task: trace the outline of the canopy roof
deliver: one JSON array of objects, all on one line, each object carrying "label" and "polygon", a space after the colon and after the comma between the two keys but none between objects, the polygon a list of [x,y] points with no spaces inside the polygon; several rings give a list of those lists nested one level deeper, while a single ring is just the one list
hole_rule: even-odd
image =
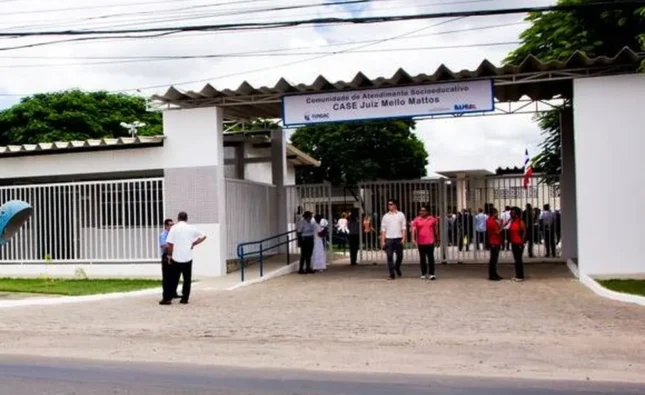
[{"label": "canopy roof", "polygon": [[557,61],[543,62],[533,56],[528,56],[521,64],[497,67],[485,59],[476,70],[464,70],[456,72],[442,64],[432,75],[422,74],[412,76],[401,68],[390,78],[380,77],[372,80],[360,72],[350,81],[331,82],[321,75],[311,84],[292,84],[282,77],[274,87],[254,87],[245,81],[235,90],[226,89],[218,90],[208,84],[199,92],[190,91],[182,92],[171,86],[163,95],[153,95],[152,100],[172,106],[185,108],[219,106],[224,109],[224,119],[229,120],[248,120],[258,118],[281,118],[281,97],[286,94],[303,93],[335,92],[359,89],[378,88],[456,81],[487,79],[494,79],[495,97],[499,102],[516,101],[526,96],[535,101],[542,100],[549,100],[560,97],[572,98],[572,80],[577,78],[635,73],[645,56],[625,48],[613,57],[602,57],[590,58],[580,52],[575,53],[565,61]]}]

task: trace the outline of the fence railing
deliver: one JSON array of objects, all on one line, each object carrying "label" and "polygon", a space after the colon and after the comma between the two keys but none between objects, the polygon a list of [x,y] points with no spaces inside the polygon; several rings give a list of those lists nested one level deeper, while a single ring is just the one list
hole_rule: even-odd
[{"label": "fence railing", "polygon": [[[257,256],[259,259],[259,273],[262,278],[264,274],[264,262],[265,254],[284,245],[287,245],[297,239],[294,237],[297,231],[294,230],[256,241],[247,242],[238,244],[237,249],[237,255],[239,262],[241,277],[241,281],[245,282],[245,273],[246,259]],[[290,264],[290,255],[289,248],[286,248],[286,264]],[[249,251],[245,251],[245,247],[255,246],[256,249]]]},{"label": "fence railing", "polygon": [[163,225],[164,202],[163,195],[163,178],[140,179],[24,185],[0,187],[0,202],[17,199],[30,203],[34,209],[33,215],[25,225],[7,245],[0,249],[0,264],[57,263],[136,263],[157,261],[159,256],[158,247],[158,234]]},{"label": "fence railing", "polygon": [[258,240],[266,238],[278,232],[278,216],[276,211],[277,203],[277,190],[275,186],[246,180],[226,179],[226,189],[227,259],[237,259],[237,243],[241,240]]}]

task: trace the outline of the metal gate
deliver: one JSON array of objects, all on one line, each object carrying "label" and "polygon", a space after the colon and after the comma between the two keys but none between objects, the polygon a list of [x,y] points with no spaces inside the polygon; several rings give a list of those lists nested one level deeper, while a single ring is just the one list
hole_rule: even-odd
[{"label": "metal gate", "polygon": [[[384,262],[386,258],[385,253],[380,249],[379,236],[382,216],[388,210],[387,201],[394,198],[399,204],[399,210],[403,212],[409,224],[416,216],[421,206],[425,205],[431,213],[439,219],[439,236],[436,244],[435,257],[436,262],[486,262],[489,258],[486,243],[485,229],[477,228],[485,219],[490,207],[496,207],[501,214],[508,207],[519,207],[526,212],[530,228],[530,239],[525,250],[526,257],[544,258],[546,254],[545,241],[548,237],[540,221],[540,214],[547,203],[551,210],[556,212],[555,243],[559,246],[561,237],[559,222],[560,212],[559,183],[547,184],[544,178],[537,175],[531,178],[529,185],[525,189],[523,176],[490,176],[401,181],[367,182],[359,185],[361,224],[361,246],[359,258],[363,262]],[[404,247],[404,261],[418,261],[418,251],[409,241]],[[500,261],[512,261],[512,252],[504,247],[500,255]]]},{"label": "metal gate", "polygon": [[[333,220],[331,198],[331,185],[327,183],[322,184],[310,184],[286,186],[285,191],[288,231],[296,230],[296,224],[306,211],[311,211],[314,215],[318,214],[329,221],[330,225],[333,224]],[[297,242],[294,242],[289,245],[290,252],[295,253],[299,253]],[[332,232],[329,232],[329,240],[330,252],[333,252],[333,243]]]}]

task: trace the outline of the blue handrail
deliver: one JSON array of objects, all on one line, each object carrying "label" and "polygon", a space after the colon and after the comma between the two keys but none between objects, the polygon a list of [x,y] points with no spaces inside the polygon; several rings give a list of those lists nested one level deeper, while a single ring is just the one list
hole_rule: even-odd
[{"label": "blue handrail", "polygon": [[[244,259],[250,256],[259,255],[260,271],[260,277],[263,277],[264,271],[264,253],[273,249],[297,240],[296,238],[290,238],[289,235],[296,234],[295,230],[283,233],[257,241],[253,241],[237,244],[237,256],[240,262],[241,281],[244,282],[244,273],[245,263]],[[286,236],[286,240],[270,246],[271,247],[267,247],[263,244],[284,237]],[[251,245],[259,245],[258,249],[253,251],[245,252],[243,248]],[[289,248],[287,248],[287,266],[290,262],[290,255]]]}]

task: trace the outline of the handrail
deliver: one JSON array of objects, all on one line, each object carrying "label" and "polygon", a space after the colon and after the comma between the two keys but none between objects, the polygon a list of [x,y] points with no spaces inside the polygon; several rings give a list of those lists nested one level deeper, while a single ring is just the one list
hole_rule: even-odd
[{"label": "handrail", "polygon": [[[245,264],[244,259],[250,256],[259,255],[260,269],[260,277],[263,277],[264,271],[264,253],[273,249],[297,240],[296,238],[290,238],[289,235],[296,233],[296,229],[257,241],[244,242],[237,245],[237,255],[240,261],[241,282],[244,282],[244,272]],[[268,247],[264,247],[263,243],[282,238],[286,236],[286,240]],[[249,252],[244,252],[244,247],[251,245],[259,245],[259,249]],[[289,248],[287,248],[287,266],[290,262],[290,255]]]}]

